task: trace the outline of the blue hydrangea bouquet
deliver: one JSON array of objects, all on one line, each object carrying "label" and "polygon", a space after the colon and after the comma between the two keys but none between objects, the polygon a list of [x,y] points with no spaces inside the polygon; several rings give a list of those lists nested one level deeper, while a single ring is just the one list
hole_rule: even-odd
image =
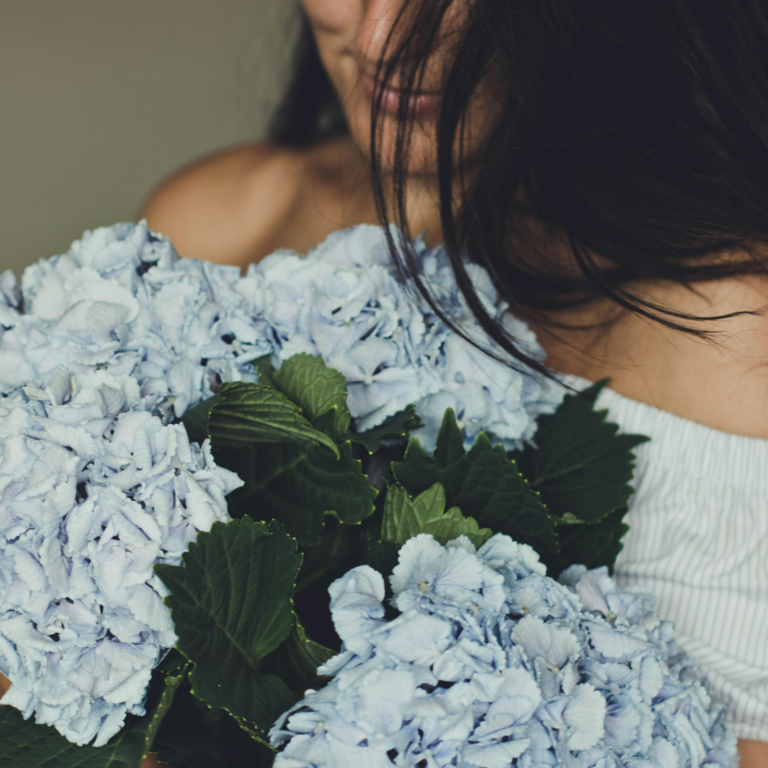
[{"label": "blue hydrangea bouquet", "polygon": [[[697,670],[675,645],[672,627],[656,615],[652,594],[618,587],[609,574],[621,544],[638,435],[621,435],[594,406],[603,381],[578,394],[485,355],[470,341],[484,342],[442,250],[415,243],[423,280],[458,334],[395,277],[382,227],[362,226],[334,234],[306,257],[280,250],[242,274],[239,269],[184,258],[142,222],[89,231],[68,252],[28,267],[19,286],[11,272],[0,276],[0,670],[12,683],[0,706],[0,765],[18,768],[138,768],[150,750],[172,768],[333,768],[443,767],[689,768],[731,765],[736,745]],[[545,356],[528,327],[512,318],[482,268],[467,266],[486,307],[536,360]]]}]

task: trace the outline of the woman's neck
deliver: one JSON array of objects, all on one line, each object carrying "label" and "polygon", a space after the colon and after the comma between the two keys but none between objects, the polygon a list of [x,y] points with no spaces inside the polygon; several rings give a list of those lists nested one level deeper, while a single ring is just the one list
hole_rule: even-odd
[{"label": "woman's neck", "polygon": [[[348,135],[332,138],[308,150],[315,190],[314,196],[320,213],[331,221],[339,221],[342,226],[351,226],[361,223],[379,223],[374,194],[369,161],[360,151]],[[433,247],[442,242],[442,235],[436,177],[431,175],[409,176],[406,181],[405,196],[409,229],[413,236],[424,234],[428,246]],[[387,204],[388,219],[394,222],[396,209],[393,176],[385,173],[382,177],[382,188]]]}]

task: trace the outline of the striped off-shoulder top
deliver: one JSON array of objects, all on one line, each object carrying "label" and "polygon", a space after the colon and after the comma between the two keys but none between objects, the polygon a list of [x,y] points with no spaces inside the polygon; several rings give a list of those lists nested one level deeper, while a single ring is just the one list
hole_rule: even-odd
[{"label": "striped off-shoulder top", "polygon": [[[597,400],[597,407],[608,410],[608,419],[618,424],[621,432],[646,434],[652,439],[636,448],[635,490],[626,521],[631,526],[616,564],[616,578],[619,584],[644,586],[656,594],[661,618],[675,622],[679,645],[697,662],[711,684],[713,697],[726,706],[728,723],[739,738],[768,742],[768,440],[721,432],[604,389]],[[580,390],[592,383],[580,377],[566,375],[565,380]]]}]

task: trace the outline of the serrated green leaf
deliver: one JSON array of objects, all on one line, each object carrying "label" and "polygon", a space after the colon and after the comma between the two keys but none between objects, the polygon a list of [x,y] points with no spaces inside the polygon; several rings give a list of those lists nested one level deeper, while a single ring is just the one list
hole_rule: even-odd
[{"label": "serrated green leaf", "polygon": [[273,479],[305,459],[316,447],[306,444],[258,444],[239,446],[213,446],[212,451],[216,464],[235,472],[245,484],[227,496],[228,511],[233,518],[239,518],[246,514],[256,519],[274,519],[269,514],[269,510],[263,508],[255,509],[253,495],[257,489],[265,486]]},{"label": "serrated green leaf", "polygon": [[264,741],[261,737],[255,738],[231,715],[225,713],[217,727],[217,743],[224,747],[233,768],[272,768],[275,758],[276,751]]},{"label": "serrated green leaf", "polygon": [[[245,484],[230,493],[227,497],[227,505],[230,516],[234,518],[239,518],[246,514],[249,508],[245,501],[253,492],[255,485],[255,479],[254,475],[256,464],[257,446],[244,446],[238,447],[212,445],[212,453],[216,464],[236,473]],[[266,446],[270,448],[274,446]]]},{"label": "serrated green leaf", "polygon": [[395,439],[406,440],[410,432],[416,429],[421,425],[421,421],[415,412],[415,405],[411,404],[380,426],[359,434],[355,434],[351,437],[353,441],[365,446],[369,453],[373,455],[381,446],[383,440]]},{"label": "serrated green leaf", "polygon": [[453,409],[447,409],[442,421],[436,442],[434,454],[434,460],[437,466],[444,468],[461,461],[466,455],[462,430],[459,428]]},{"label": "serrated green leaf", "polygon": [[647,436],[631,434],[620,435],[616,424],[606,421],[607,410],[595,411],[595,402],[600,392],[609,380],[604,379],[576,395],[567,394],[554,414],[540,416],[534,438],[538,447],[527,446],[521,451],[512,454],[532,488],[540,492],[541,498],[558,523],[558,535],[562,542],[562,567],[575,563],[612,566],[620,547],[620,540],[626,529],[618,510],[625,509],[633,490],[631,483],[634,467],[634,448],[648,440]]},{"label": "serrated green leaf", "polygon": [[334,435],[340,439],[349,430],[351,419],[347,405],[347,389],[345,377],[339,372],[327,366],[322,358],[302,353],[293,356],[282,363],[281,367],[272,374],[274,385],[290,399],[299,406],[308,420],[313,421],[329,413],[333,413]]},{"label": "serrated green leaf", "polygon": [[342,442],[350,437],[352,433],[348,432],[342,434],[338,432],[336,424],[338,412],[336,408],[334,408],[313,419],[311,423],[314,428],[328,435],[338,442]]},{"label": "serrated green leaf", "polygon": [[33,719],[24,720],[20,712],[11,706],[0,706],[0,765],[16,768],[137,768],[150,750],[160,724],[169,709],[174,694],[184,678],[186,670],[186,665],[167,676],[156,672],[148,694],[147,714],[141,717],[127,715],[124,728],[102,747],[77,746],[62,736],[52,727],[35,723]]},{"label": "serrated green leaf", "polygon": [[538,447],[527,446],[513,456],[533,489],[539,491],[544,502],[552,514],[561,517],[568,513],[585,522],[595,522],[619,507],[625,506],[633,490],[630,484],[634,466],[633,448],[649,440],[646,435],[617,435],[619,426],[606,420],[607,410],[594,411],[595,399],[607,382],[606,378],[577,395],[567,394],[554,414],[540,416],[536,433],[534,438]]},{"label": "serrated green leaf", "polygon": [[274,385],[272,378],[274,372],[272,362],[272,356],[270,353],[252,361],[252,364],[256,369],[258,373],[258,383],[272,388]]},{"label": "serrated green leaf", "polygon": [[289,686],[295,693],[302,695],[307,688],[316,689],[326,684],[330,678],[318,676],[317,668],[336,655],[336,651],[326,647],[310,638],[296,615],[292,631],[282,644],[271,654],[265,660],[265,666],[272,670],[287,682]]},{"label": "serrated green leaf", "polygon": [[445,511],[445,490],[441,484],[437,483],[415,498],[411,497],[405,489],[396,485],[387,487],[381,537],[383,541],[397,542],[401,546],[411,538],[422,533],[430,534],[442,545],[462,535],[467,536],[478,548],[492,536],[492,531],[486,528],[480,529],[476,520],[471,517],[464,517],[457,507]]},{"label": "serrated green leaf", "polygon": [[155,674],[167,677],[183,677],[189,669],[189,662],[183,655],[174,649],[171,649],[164,659],[159,663],[155,669]]},{"label": "serrated green leaf", "polygon": [[569,526],[561,529],[559,534],[564,567],[576,563],[585,565],[590,569],[607,565],[611,573],[616,559],[623,546],[621,539],[630,528],[623,520],[628,508],[623,507],[609,513],[601,520],[595,523]]},{"label": "serrated green leaf", "polygon": [[29,720],[25,721],[18,710],[9,706],[0,706],[0,764],[20,768],[138,768],[144,756],[146,722],[139,722],[144,718],[127,718],[125,728],[103,747],[97,748],[87,746],[79,747],[67,740],[51,727],[37,724]]},{"label": "serrated green leaf", "polygon": [[[289,473],[298,465],[304,461],[318,449],[305,445],[285,444],[278,445],[258,445],[253,448],[251,459],[253,463],[251,474],[254,492],[267,488],[282,475]],[[343,466],[338,460],[330,456],[324,451],[318,451],[319,455],[328,460],[329,465],[336,469],[338,465]],[[289,533],[293,534],[289,527]]]},{"label": "serrated green leaf", "polygon": [[245,444],[264,443],[288,443],[326,446],[338,457],[338,449],[335,442],[323,432],[316,430],[302,414],[298,406],[279,391],[267,386],[245,382],[223,384],[218,394],[222,397],[222,401],[216,403],[210,412],[208,428],[210,437],[215,445],[241,446]]},{"label": "serrated green leaf", "polygon": [[495,533],[505,533],[517,541],[528,544],[534,548],[548,567],[556,568],[560,562],[554,521],[536,492],[531,489],[514,462],[509,460],[502,446],[492,446],[486,435],[482,432],[469,452],[464,451],[462,434],[457,425],[453,411],[448,408],[440,430],[434,457],[425,452],[416,438],[410,441],[403,462],[393,462],[392,467],[395,478],[413,497],[439,483],[445,487],[446,504],[458,507],[464,515],[470,515],[481,525],[489,528]]},{"label": "serrated green leaf", "polygon": [[192,696],[183,689],[176,695],[173,706],[163,721],[152,748],[152,752],[156,753],[159,761],[173,768],[232,768],[203,720]]},{"label": "serrated green leaf", "polygon": [[372,514],[377,493],[362,470],[362,463],[353,457],[351,443],[340,444],[338,461],[325,450],[313,450],[305,453],[302,447],[283,445],[255,447],[251,457],[253,468],[249,478],[251,492],[229,503],[234,515],[245,513],[257,519],[276,519],[303,545],[313,545],[319,541],[323,528],[323,517],[331,512],[347,524],[357,524]]},{"label": "serrated green leaf", "polygon": [[290,631],[293,621],[292,594],[301,559],[294,539],[280,526],[244,518],[225,524],[215,522],[209,533],[201,533],[182,558],[182,566],[158,565],[154,568],[171,593],[165,600],[170,609],[178,638],[177,649],[195,665],[189,677],[193,694],[210,706],[228,710],[254,737],[264,733],[280,714],[292,705],[294,697],[281,679],[262,670],[261,660],[278,647]]},{"label": "serrated green leaf", "polygon": [[213,409],[225,400],[219,393],[205,400],[204,400],[185,412],[181,419],[185,427],[190,440],[202,444],[205,439],[209,437],[209,427],[210,415]]},{"label": "serrated green leaf", "polygon": [[145,754],[150,751],[159,729],[165,717],[171,709],[177,691],[189,672],[190,664],[182,655],[173,650],[169,656],[158,668],[164,679],[159,699],[147,724],[145,739]]},{"label": "serrated green leaf", "polygon": [[[359,564],[362,527],[343,523],[335,516],[326,516],[321,537],[318,543],[303,548],[304,559],[299,574],[294,594],[294,598],[319,582],[325,581],[333,572],[340,576],[350,568]],[[343,564],[349,564],[346,569]],[[338,572],[341,567],[342,573]]]}]

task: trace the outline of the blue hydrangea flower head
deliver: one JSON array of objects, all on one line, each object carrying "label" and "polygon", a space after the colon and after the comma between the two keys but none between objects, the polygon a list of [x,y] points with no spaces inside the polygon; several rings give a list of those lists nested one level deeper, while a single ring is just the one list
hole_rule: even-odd
[{"label": "blue hydrangea flower head", "polygon": [[100,746],[121,729],[127,713],[141,714],[151,672],[177,640],[168,608],[162,603],[167,590],[151,569],[154,563],[180,564],[181,556],[199,532],[229,518],[224,496],[243,483],[234,473],[214,465],[209,444],[190,443],[183,425],[164,425],[159,417],[135,408],[141,396],[137,380],[100,370],[77,373],[59,366],[45,388],[29,384],[20,394],[0,400],[0,671],[13,682],[2,703],[20,709],[26,718],[35,714],[37,722],[52,725],[71,742]]},{"label": "blue hydrangea flower head", "polygon": [[[279,361],[302,351],[319,356],[345,376],[349,390],[348,404],[359,431],[367,431],[415,402],[424,426],[414,433],[428,452],[433,449],[446,407],[453,407],[470,447],[480,430],[511,449],[534,436],[537,415],[554,410],[564,392],[494,360],[447,327],[423,300],[397,280],[387,248],[383,227],[362,225],[333,233],[305,257],[289,251],[279,251],[250,267],[236,288],[245,298],[255,325],[267,325]],[[488,340],[464,302],[443,247],[428,249],[421,237],[413,245],[421,267],[421,277],[451,320],[480,344]],[[486,271],[475,265],[468,265],[470,275],[487,308],[535,359],[543,360],[544,352],[527,326],[508,315],[506,304],[500,301]],[[392,225],[391,235],[399,243],[399,231]]]},{"label": "blue hydrangea flower head", "polygon": [[[425,302],[399,282],[392,267],[382,227],[363,225],[335,232],[304,258],[291,251],[277,251],[241,275],[238,268],[179,258],[169,240],[154,233],[142,222],[87,231],[66,253],[27,267],[19,287],[10,271],[0,276],[0,394],[8,394],[31,382],[44,387],[60,364],[77,373],[99,370],[132,376],[140,384],[141,407],[168,421],[215,392],[222,381],[257,381],[253,360],[268,354],[278,363],[301,351],[318,355],[347,378],[349,407],[359,431],[372,429],[414,402],[424,425],[414,433],[428,452],[433,450],[445,409],[453,407],[469,448],[481,430],[510,450],[533,438],[538,414],[552,412],[562,398],[563,390],[538,377],[496,361],[444,325]],[[428,249],[421,237],[414,244],[423,279],[452,322],[483,346],[488,340],[464,302],[443,247]],[[467,269],[485,306],[536,360],[545,356],[528,326],[510,316],[484,269],[470,264]],[[390,229],[397,243],[400,235],[394,226]]]},{"label": "blue hydrangea flower head", "polygon": [[278,751],[275,768],[351,768],[358,765],[486,768],[560,766],[583,768],[729,766],[736,753],[735,737],[723,725],[723,710],[713,704],[693,665],[670,644],[670,626],[656,616],[653,598],[644,591],[619,589],[604,567],[591,571],[578,565],[567,570],[559,581],[549,578],[533,549],[498,533],[478,550],[463,536],[443,546],[423,533],[405,542],[390,580],[392,605],[401,612],[389,622],[384,618],[385,581],[368,565],[353,569],[331,586],[331,610],[343,650],[317,671],[334,677],[323,689],[306,691],[303,699],[279,718],[270,732],[271,743]]},{"label": "blue hydrangea flower head", "polygon": [[234,288],[240,276],[239,269],[179,257],[168,239],[152,233],[143,221],[137,225],[124,223],[87,232],[65,254],[42,260],[26,269],[19,288],[9,271],[0,278],[0,313],[3,329],[0,339],[0,394],[7,394],[30,382],[44,387],[61,364],[77,373],[100,370],[132,376],[140,386],[142,408],[161,416],[166,422],[213,393],[221,381],[257,380],[250,360],[271,352],[272,348],[242,309],[242,299]]}]

